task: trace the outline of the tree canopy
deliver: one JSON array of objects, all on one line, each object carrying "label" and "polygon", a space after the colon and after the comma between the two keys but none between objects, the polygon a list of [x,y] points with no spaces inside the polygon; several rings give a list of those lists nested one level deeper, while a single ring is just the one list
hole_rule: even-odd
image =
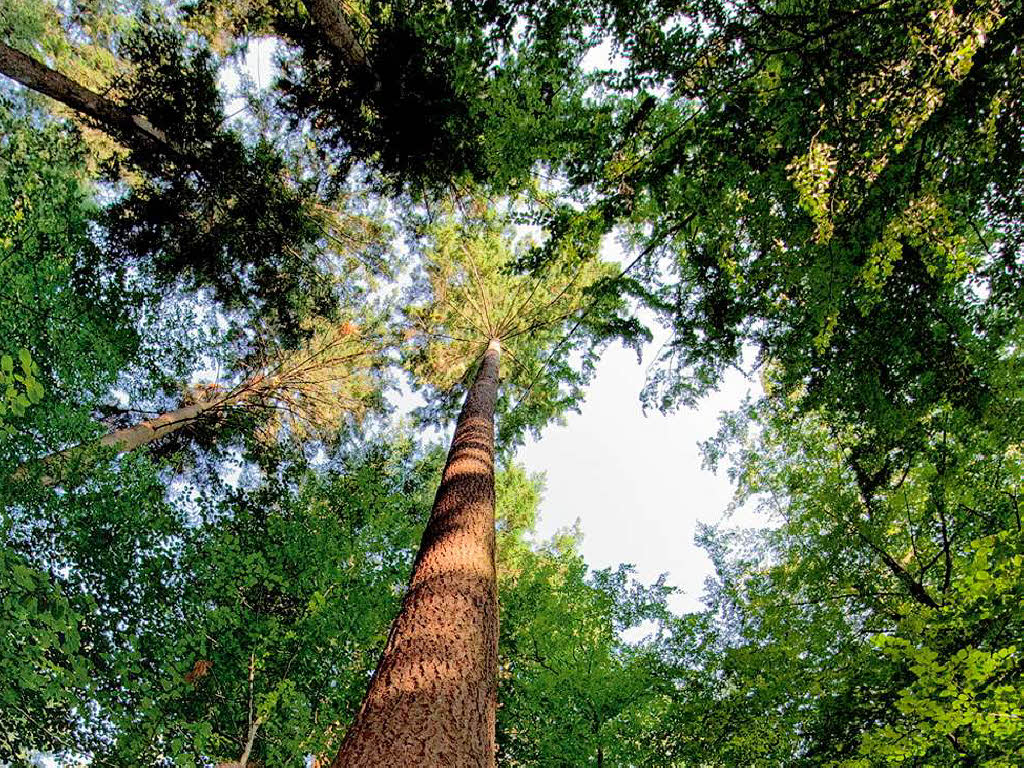
[{"label": "tree canopy", "polygon": [[[482,670],[484,763],[505,766],[968,766],[1010,768],[1024,763],[1024,536],[1022,532],[1024,129],[1020,3],[1003,0],[755,0],[445,2],[0,0],[0,618],[0,765],[342,766],[373,690],[429,701],[439,687],[396,692],[382,653],[459,678]],[[641,406],[663,412],[696,406],[736,367],[760,385],[702,446],[706,467],[726,472],[755,527],[703,526],[697,539],[714,565],[700,609],[674,613],[666,577],[643,584],[628,563],[595,570],[583,559],[580,528],[538,538],[545,482],[516,461],[518,447],[582,405],[607,345],[621,342],[642,356],[658,337]],[[471,506],[482,521],[474,543],[490,560],[487,602],[457,584],[445,593],[472,627],[497,624],[495,646],[467,659],[422,659],[395,626],[444,579],[474,580],[457,569],[422,576],[466,528],[459,515]],[[465,400],[447,463],[440,445]],[[423,755],[424,766],[463,760],[458,752]],[[628,446],[644,478],[643,446]]]}]

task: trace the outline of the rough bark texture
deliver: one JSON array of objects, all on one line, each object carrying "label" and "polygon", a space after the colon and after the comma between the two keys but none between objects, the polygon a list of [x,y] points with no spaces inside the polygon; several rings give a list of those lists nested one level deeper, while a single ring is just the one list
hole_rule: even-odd
[{"label": "rough bark texture", "polygon": [[345,14],[341,0],[306,0],[306,7],[324,38],[339,54],[353,73],[361,78],[373,81],[376,79],[366,51]]},{"label": "rough bark texture", "polygon": [[138,142],[178,153],[178,151],[168,140],[164,132],[156,128],[144,117],[133,113],[39,62],[30,56],[0,42],[0,72],[27,87],[60,102],[100,123],[105,130],[129,142]]},{"label": "rough bark texture", "polygon": [[490,768],[494,766],[498,627],[495,567],[494,484],[494,413],[498,382],[500,344],[492,340],[459,417],[448,458],[412,574],[410,586],[360,710],[331,768]]}]

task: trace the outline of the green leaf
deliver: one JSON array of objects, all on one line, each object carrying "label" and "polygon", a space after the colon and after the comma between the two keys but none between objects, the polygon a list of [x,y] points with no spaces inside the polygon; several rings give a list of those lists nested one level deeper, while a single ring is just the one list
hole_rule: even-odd
[{"label": "green leaf", "polygon": [[11,568],[11,573],[16,583],[20,586],[27,590],[31,590],[35,589],[35,577],[31,569],[19,564],[14,564]]}]

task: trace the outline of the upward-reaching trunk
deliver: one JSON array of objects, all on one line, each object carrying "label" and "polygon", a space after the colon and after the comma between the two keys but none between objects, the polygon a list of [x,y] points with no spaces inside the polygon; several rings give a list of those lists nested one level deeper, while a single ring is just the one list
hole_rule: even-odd
[{"label": "upward-reaching trunk", "polygon": [[343,0],[306,0],[305,4],[308,11],[324,38],[338,54],[356,77],[377,85],[377,78],[370,62],[365,48],[360,41],[356,32],[344,12]]},{"label": "upward-reaching trunk", "polygon": [[[98,440],[99,445],[116,448],[118,453],[122,453],[134,450],[197,422],[219,409],[235,404],[240,404],[245,398],[238,398],[233,402],[229,402],[224,397],[213,400],[190,404],[131,426],[109,432]],[[78,446],[56,452],[18,467],[12,474],[12,480],[22,480],[27,476],[30,465],[36,462],[42,463],[48,472],[40,478],[44,486],[54,486],[59,480],[62,465],[68,461],[74,461],[75,456],[82,453],[84,446]]]},{"label": "upward-reaching trunk", "polygon": [[[129,452],[199,421],[211,412],[231,404],[225,398],[221,398],[188,405],[131,426],[109,432],[100,439],[99,445],[115,447],[120,452]],[[243,399],[239,398],[238,403]]]},{"label": "upward-reaching trunk", "polygon": [[[132,451],[196,423],[218,418],[226,412],[243,409],[277,415],[267,419],[271,434],[286,422],[293,434],[332,428],[343,413],[355,415],[362,413],[376,386],[372,372],[382,349],[374,338],[361,336],[353,324],[345,322],[314,337],[309,346],[269,361],[238,384],[230,388],[207,386],[196,392],[195,402],[128,427],[111,431],[99,439],[98,444],[115,448],[119,452]],[[83,452],[85,443],[31,461],[51,469]],[[14,471],[13,479],[23,479],[28,471],[27,463]],[[47,475],[43,480],[44,484],[54,484],[55,478]]]},{"label": "upward-reaching trunk", "polygon": [[457,422],[451,447],[403,604],[359,712],[331,768],[490,768],[494,766],[498,627],[495,564],[494,485],[494,412],[497,394],[500,346],[496,339],[489,346]]},{"label": "upward-reaching trunk", "polygon": [[[239,407],[251,400],[266,396],[277,386],[273,378],[256,376],[225,394],[198,401],[127,427],[111,431],[99,438],[98,445],[115,448],[119,453],[132,451],[198,422],[228,408]],[[48,487],[57,483],[60,473],[60,465],[67,461],[73,461],[75,456],[83,451],[84,446],[76,446],[47,455],[30,463],[41,462],[46,468],[48,473],[42,476],[42,483]],[[23,464],[15,470],[11,478],[18,481],[27,475],[29,464]]]},{"label": "upward-reaching trunk", "polygon": [[29,88],[56,100],[96,121],[108,132],[131,144],[140,144],[181,155],[179,149],[169,140],[164,132],[151,124],[146,117],[136,114],[39,62],[30,56],[0,41],[0,73],[9,77]]}]

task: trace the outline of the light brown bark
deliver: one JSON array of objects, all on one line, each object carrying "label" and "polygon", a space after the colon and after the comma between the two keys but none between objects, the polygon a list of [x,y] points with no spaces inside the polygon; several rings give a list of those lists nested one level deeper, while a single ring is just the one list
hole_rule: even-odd
[{"label": "light brown bark", "polygon": [[191,404],[128,427],[113,431],[102,437],[99,441],[101,445],[114,447],[120,452],[131,451],[198,421],[206,413],[224,404],[221,399]]},{"label": "light brown bark", "polygon": [[[100,446],[113,447],[120,453],[132,451],[199,421],[219,410],[241,405],[273,388],[274,380],[258,376],[249,380],[243,385],[221,396],[198,401],[125,428],[114,430],[102,436],[98,442]],[[48,455],[36,460],[44,465],[48,471],[59,470],[52,474],[42,475],[41,482],[48,487],[58,482],[60,465],[82,451],[85,446],[75,446]],[[27,475],[29,465],[25,464],[16,469],[12,476],[12,480],[21,480]]]},{"label": "light brown bark", "polygon": [[[125,428],[109,432],[98,440],[100,445],[115,447],[119,453],[131,451],[198,421],[206,414],[226,404],[221,400],[192,404]],[[40,482],[45,486],[52,486],[58,483],[61,472],[61,466],[66,461],[73,461],[75,455],[81,453],[83,446],[77,446],[48,455],[35,461],[41,462],[48,472],[40,477]],[[13,472],[11,479],[17,481],[23,480],[28,474],[30,463],[21,465]]]},{"label": "light brown bark", "polygon": [[495,566],[494,481],[494,414],[498,383],[500,343],[492,340],[460,414],[440,484],[414,566],[408,591],[360,710],[333,763],[331,768],[490,768],[494,765],[498,626]]},{"label": "light brown bark", "polygon": [[0,72],[27,87],[51,98],[96,121],[108,132],[130,143],[135,142],[180,154],[180,150],[169,140],[164,132],[151,124],[144,116],[134,113],[81,85],[70,78],[46,66],[25,53],[0,42]]},{"label": "light brown bark", "polygon": [[[99,445],[117,448],[118,452],[132,451],[195,423],[237,408],[263,409],[267,412],[283,413],[296,420],[319,426],[335,416],[337,405],[349,405],[355,414],[361,407],[359,389],[351,396],[332,387],[352,376],[355,370],[373,365],[374,349],[363,342],[352,324],[344,323],[319,338],[312,346],[279,359],[265,370],[254,374],[229,390],[207,385],[193,391],[194,402],[140,423],[110,432],[99,439]],[[85,445],[78,445],[41,457],[16,469],[12,476],[14,480],[25,479],[30,465],[41,464],[49,470],[83,452]],[[58,480],[50,474],[41,478],[44,485],[52,485]],[[325,414],[317,408],[329,399],[332,409]]]}]

